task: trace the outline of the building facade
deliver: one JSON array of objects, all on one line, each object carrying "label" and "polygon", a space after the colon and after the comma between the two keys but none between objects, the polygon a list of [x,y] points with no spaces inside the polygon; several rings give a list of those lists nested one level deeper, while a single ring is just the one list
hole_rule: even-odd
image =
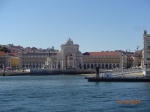
[{"label": "building facade", "polygon": [[20,63],[20,59],[19,56],[14,53],[5,53],[1,51],[0,52],[0,66],[1,70],[3,67],[8,68],[14,68],[12,69],[20,68],[20,64],[18,63]]},{"label": "building facade", "polygon": [[6,60],[6,54],[2,51],[0,51],[0,69],[3,69],[4,66],[6,66],[6,62],[7,58]]},{"label": "building facade", "polygon": [[78,44],[74,44],[72,40],[69,38],[66,43],[61,45],[61,47],[60,51],[52,50],[54,49],[43,51],[45,52],[31,52],[23,53],[19,55],[13,55],[10,53],[11,54],[0,53],[0,67],[2,67],[2,65],[6,65],[6,67],[14,67],[32,69],[94,69],[97,67],[99,67],[101,69],[108,69],[121,68],[122,66],[123,59],[122,52],[118,51],[114,51],[96,52],[89,52],[81,53],[79,49],[79,45]]},{"label": "building facade", "polygon": [[50,54],[46,61],[45,65],[47,65],[44,67],[51,69],[85,69],[96,69],[94,68],[99,67],[101,69],[106,69],[121,68],[122,62],[122,52],[109,51],[105,52],[86,52],[82,54],[79,49],[79,45],[78,44],[74,44],[72,40],[71,41],[70,37],[66,43],[61,45],[61,51],[56,54],[50,53]]},{"label": "building facade", "polygon": [[63,44],[62,43],[60,52],[56,53],[58,54],[50,53],[50,55],[47,59],[46,64],[46,66],[51,69],[57,68],[55,69],[69,69],[82,68],[83,62],[82,58],[82,54],[79,50],[79,46],[78,44],[74,44],[72,40],[69,38],[67,42],[65,43],[67,44]]},{"label": "building facade", "polygon": [[122,62],[122,53],[120,52],[111,51],[108,51],[104,52],[89,52],[83,53],[83,68],[86,69],[90,69],[88,68],[92,69],[96,69],[94,68],[99,67],[101,69],[108,69],[121,68]]},{"label": "building facade", "polygon": [[135,51],[134,55],[134,59],[133,66],[136,67],[141,67],[142,55],[142,50],[138,50],[136,51]]},{"label": "building facade", "polygon": [[145,29],[143,36],[143,43],[144,47],[142,53],[142,68],[149,68],[150,70],[150,34],[147,34],[147,32]]},{"label": "building facade", "polygon": [[20,57],[20,66],[21,68],[34,69],[40,69],[44,68],[45,62],[48,56],[48,53],[25,53],[27,54],[22,54]]}]

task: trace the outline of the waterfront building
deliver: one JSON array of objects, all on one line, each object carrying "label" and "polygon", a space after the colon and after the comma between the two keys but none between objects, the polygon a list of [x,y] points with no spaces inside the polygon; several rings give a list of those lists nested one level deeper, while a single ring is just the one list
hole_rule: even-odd
[{"label": "waterfront building", "polygon": [[60,69],[73,69],[82,68],[83,62],[82,58],[82,54],[79,50],[79,46],[78,44],[74,44],[72,40],[69,38],[66,43],[67,44],[63,44],[62,43],[60,52],[56,53],[58,54],[50,53],[50,57],[48,58],[47,59],[46,64],[47,68],[49,65],[50,69],[54,69],[52,68]]},{"label": "waterfront building", "polygon": [[134,55],[134,59],[133,66],[136,67],[141,67],[142,55],[142,50],[138,50],[136,51],[135,51]]},{"label": "waterfront building", "polygon": [[[79,45],[78,44],[74,44],[72,40],[69,38],[66,43],[61,45],[61,47],[60,51],[54,49],[54,47],[46,49],[38,49],[34,47],[32,48],[21,49],[23,52],[21,55],[19,50],[18,55],[11,55],[8,53],[7,53],[3,56],[4,58],[5,64],[4,62],[0,62],[3,63],[9,67],[15,67],[31,69],[94,69],[97,67],[99,67],[101,69],[112,69],[116,68],[120,69],[122,67],[122,63],[124,60],[124,55],[122,55],[123,51],[111,51],[93,52],[89,52],[81,53],[79,49]],[[16,47],[19,48],[20,50],[20,47]]]},{"label": "waterfront building", "polygon": [[107,51],[105,52],[87,52],[83,53],[83,65],[84,69],[90,69],[88,68],[92,69],[96,69],[94,68],[99,67],[101,69],[108,69],[121,68],[122,60],[122,52],[111,51]]},{"label": "waterfront building", "polygon": [[1,70],[3,67],[8,68],[16,68],[21,67],[19,65],[20,61],[19,56],[15,53],[5,53],[1,51],[0,52],[0,66]]},{"label": "waterfront building", "polygon": [[7,58],[6,63],[6,67],[12,68],[15,69],[20,68],[20,64],[18,63],[20,63],[20,59],[18,54],[14,53],[6,53],[6,60]]},{"label": "waterfront building", "polygon": [[55,52],[50,52],[49,50],[48,57],[46,59],[44,67],[46,69],[56,69],[56,59],[57,61],[56,57],[57,53]]},{"label": "waterfront building", "polygon": [[96,69],[94,68],[99,67],[101,69],[106,69],[121,68],[122,60],[122,52],[116,51],[98,52],[86,52],[82,54],[79,49],[79,45],[78,44],[74,44],[72,40],[69,38],[66,43],[61,45],[61,49],[60,52],[53,54],[55,53],[50,53],[50,54],[45,63],[45,68],[55,69]]},{"label": "waterfront building", "polygon": [[48,53],[42,53],[44,52],[40,53],[30,53],[22,54],[20,57],[20,64],[21,68],[25,68],[30,69],[28,68],[33,69],[40,69],[44,67],[47,56],[48,58]]},{"label": "waterfront building", "polygon": [[144,47],[142,53],[142,68],[150,69],[150,35],[149,33],[148,35],[146,30],[144,30],[143,39],[143,43]]},{"label": "waterfront building", "polygon": [[5,52],[1,51],[0,52],[0,69],[3,69],[3,66],[6,66],[6,61]]}]

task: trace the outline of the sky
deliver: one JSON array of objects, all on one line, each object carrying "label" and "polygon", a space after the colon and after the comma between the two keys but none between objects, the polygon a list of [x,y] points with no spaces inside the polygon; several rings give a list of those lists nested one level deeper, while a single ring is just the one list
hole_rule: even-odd
[{"label": "sky", "polygon": [[82,52],[91,52],[110,51],[119,50],[130,51],[134,52],[139,45],[139,49],[143,49],[143,40],[142,40],[144,29],[150,34],[150,0],[0,0],[0,44],[5,45],[9,44],[20,45],[24,47],[36,47],[45,49],[54,46],[54,48],[60,50],[61,44],[65,44],[68,39],[71,38],[75,44],[79,44],[80,48],[78,49]]}]

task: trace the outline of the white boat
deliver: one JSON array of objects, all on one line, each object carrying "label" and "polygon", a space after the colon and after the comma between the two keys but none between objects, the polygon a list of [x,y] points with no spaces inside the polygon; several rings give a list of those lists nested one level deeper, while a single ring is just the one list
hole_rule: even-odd
[{"label": "white boat", "polygon": [[148,70],[143,70],[143,75],[146,76],[150,77],[150,69],[146,69]]},{"label": "white boat", "polygon": [[102,77],[109,77],[107,78],[112,77],[118,77],[118,75],[114,74],[113,70],[105,70],[104,75],[103,73]]}]

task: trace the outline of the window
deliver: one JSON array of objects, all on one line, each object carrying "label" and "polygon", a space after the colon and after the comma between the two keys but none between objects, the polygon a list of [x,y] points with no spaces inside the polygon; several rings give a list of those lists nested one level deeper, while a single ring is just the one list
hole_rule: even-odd
[{"label": "window", "polygon": [[95,62],[96,64],[97,60],[95,57]]},{"label": "window", "polygon": [[88,64],[89,63],[89,59],[87,59]]},{"label": "window", "polygon": [[147,55],[147,60],[150,60],[150,52],[148,52]]},{"label": "window", "polygon": [[119,62],[119,59],[117,59],[117,62]]},{"label": "window", "polygon": [[115,58],[114,57],[113,62],[115,62]]},{"label": "window", "polygon": [[86,60],[86,59],[83,59],[85,64]]},{"label": "window", "polygon": [[150,48],[150,41],[147,42],[147,47]]},{"label": "window", "polygon": [[108,59],[106,59],[106,62],[108,62]]},{"label": "window", "polygon": [[104,62],[104,59],[102,59],[102,62]]},{"label": "window", "polygon": [[111,58],[110,57],[109,62],[111,62]]},{"label": "window", "polygon": [[91,59],[91,63],[93,63],[93,59]]}]

